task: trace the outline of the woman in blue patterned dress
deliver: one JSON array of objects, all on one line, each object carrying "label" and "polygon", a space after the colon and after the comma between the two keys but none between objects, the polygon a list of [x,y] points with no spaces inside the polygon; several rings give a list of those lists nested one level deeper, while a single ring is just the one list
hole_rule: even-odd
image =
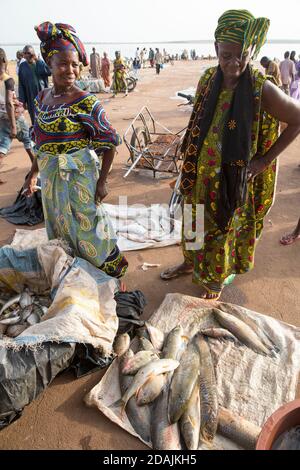
[{"label": "woman in blue patterned dress", "polygon": [[[43,206],[46,228],[49,239],[59,238],[64,239],[73,250],[75,255],[82,257],[112,276],[119,277],[125,274],[128,263],[117,247],[116,238],[104,209],[100,203],[107,195],[106,179],[115,154],[115,147],[121,143],[121,138],[111,126],[99,101],[95,96],[79,89],[74,85],[79,73],[79,63],[87,64],[86,52],[74,29],[69,25],[46,22],[35,28],[41,41],[41,54],[51,69],[53,80],[53,88],[41,91],[35,101],[35,113],[34,136],[36,147],[36,157],[25,185],[27,195],[31,195],[35,188],[38,171],[41,177]],[[91,149],[102,152],[102,165],[98,175],[97,163]]]}]

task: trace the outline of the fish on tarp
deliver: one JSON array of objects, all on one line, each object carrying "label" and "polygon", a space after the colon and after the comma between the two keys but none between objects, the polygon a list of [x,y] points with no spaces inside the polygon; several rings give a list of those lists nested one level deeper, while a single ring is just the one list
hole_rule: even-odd
[{"label": "fish on tarp", "polygon": [[139,337],[139,345],[142,350],[156,351],[155,350],[155,349],[150,340],[149,340],[145,337]]},{"label": "fish on tarp", "polygon": [[[141,407],[137,405],[135,396],[133,396],[127,401],[126,414],[128,419],[136,433],[147,443],[151,443],[151,435],[150,431],[151,415],[149,406],[145,406]],[[118,358],[119,362],[119,379],[121,395],[123,396],[127,391],[131,385],[134,377],[122,374],[121,369],[122,371],[123,364],[128,358],[133,357],[134,353],[131,349],[128,349],[122,356]]]},{"label": "fish on tarp", "polygon": [[231,411],[222,407],[219,408],[218,425],[218,432],[225,437],[233,441],[242,447],[247,450],[255,450],[258,438],[261,431],[260,427],[242,417],[235,414]]},{"label": "fish on tarp", "polygon": [[168,358],[172,359],[179,360],[185,348],[188,341],[188,337],[184,335],[183,329],[181,325],[178,325],[170,331],[165,340],[162,351],[162,358]]},{"label": "fish on tarp", "polygon": [[239,343],[239,340],[229,331],[227,329],[215,327],[211,327],[209,328],[201,329],[201,333],[205,336],[206,336],[223,341],[224,339],[230,340],[236,343]]},{"label": "fish on tarp", "polygon": [[200,385],[199,380],[197,380],[186,410],[181,417],[179,423],[180,430],[187,448],[189,450],[197,450],[199,445],[200,431],[201,420],[200,401]]},{"label": "fish on tarp", "polygon": [[134,356],[124,361],[123,367],[121,372],[126,375],[135,375],[141,368],[145,366],[150,362],[159,359],[159,358],[155,352],[150,350],[143,350],[138,352],[134,355]]},{"label": "fish on tarp", "polygon": [[22,295],[18,294],[10,299],[6,302],[5,302],[0,311],[0,316],[10,307],[15,304],[19,303],[21,296]]},{"label": "fish on tarp", "polygon": [[180,365],[175,371],[172,378],[170,388],[168,412],[169,412],[169,422],[172,424],[178,421],[184,412],[186,410],[196,382],[198,378],[200,366],[200,360],[198,351],[193,341],[191,341],[183,353],[180,360]]},{"label": "fish on tarp", "polygon": [[218,408],[219,410],[218,399],[217,386],[213,362],[208,342],[206,338],[201,333],[197,333],[194,338],[194,344],[197,346],[200,358],[200,402],[201,418],[200,435],[202,440],[208,444],[212,443],[217,431],[218,419]]},{"label": "fish on tarp", "polygon": [[141,387],[137,393],[136,397],[137,405],[141,406],[152,403],[160,394],[166,383],[166,374],[158,374],[160,375],[155,375],[149,378],[147,382]]},{"label": "fish on tarp", "polygon": [[218,304],[218,308],[223,311],[230,314],[235,316],[248,325],[257,335],[267,348],[272,349],[277,353],[281,350],[274,343],[263,329],[258,326],[254,319],[245,313],[243,313],[235,306],[231,304],[225,304],[221,302]]},{"label": "fish on tarp", "polygon": [[167,382],[161,393],[154,403],[151,413],[151,434],[152,446],[154,450],[181,450],[182,448],[178,423],[171,424],[170,425],[168,415],[169,387],[169,382]]},{"label": "fish on tarp", "polygon": [[118,406],[122,405],[123,412],[125,410],[128,400],[133,396],[135,396],[144,383],[153,375],[158,375],[163,373],[172,371],[179,366],[179,362],[171,359],[159,359],[151,362],[139,370],[135,376],[130,386],[121,399],[112,404],[111,406]]},{"label": "fish on tarp", "polygon": [[257,353],[270,356],[272,354],[272,350],[265,346],[253,329],[243,321],[233,315],[230,314],[215,308],[213,309],[214,315],[217,320],[223,327],[227,329],[235,336],[244,344]]},{"label": "fish on tarp", "polygon": [[162,348],[164,343],[165,337],[164,333],[160,330],[152,325],[148,322],[145,322],[150,338],[151,342],[155,349],[160,351]]},{"label": "fish on tarp", "polygon": [[123,355],[129,348],[130,344],[130,337],[127,332],[123,334],[117,335],[114,341],[113,345],[113,349],[116,355],[119,356]]}]

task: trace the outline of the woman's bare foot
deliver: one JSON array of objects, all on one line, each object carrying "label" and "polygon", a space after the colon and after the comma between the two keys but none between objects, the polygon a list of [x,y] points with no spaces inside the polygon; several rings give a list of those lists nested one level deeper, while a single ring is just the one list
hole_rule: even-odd
[{"label": "woman's bare foot", "polygon": [[292,233],[284,236],[280,239],[280,243],[284,245],[289,245],[297,241],[298,240],[300,240],[300,218],[296,227]]},{"label": "woman's bare foot", "polygon": [[173,279],[186,274],[191,274],[193,271],[193,266],[184,262],[182,264],[175,266],[164,271],[160,274],[161,279],[166,280],[168,280]]},{"label": "woman's bare foot", "polygon": [[221,294],[221,292],[214,292],[207,289],[202,286],[200,289],[200,292],[199,297],[206,300],[217,300],[220,298]]},{"label": "woman's bare foot", "polygon": [[289,245],[293,243],[298,240],[300,240],[300,235],[294,232],[290,234],[288,234],[284,236],[280,239],[280,243],[283,245]]}]

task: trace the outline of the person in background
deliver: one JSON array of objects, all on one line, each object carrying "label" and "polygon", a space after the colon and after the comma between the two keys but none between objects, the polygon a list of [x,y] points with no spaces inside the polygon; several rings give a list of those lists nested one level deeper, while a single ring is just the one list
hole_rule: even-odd
[{"label": "person in background", "polygon": [[265,74],[273,77],[276,85],[280,87],[282,86],[281,77],[279,66],[276,62],[272,60],[265,56],[261,59],[260,63],[265,69]]},{"label": "person in background", "polygon": [[298,223],[296,227],[293,232],[284,236],[280,239],[280,243],[284,245],[289,245],[300,239],[300,219],[299,217]]},{"label": "person in background", "polygon": [[143,48],[142,52],[141,50],[141,67],[144,68],[146,67],[147,56],[147,52],[146,48]]},{"label": "person in background", "polygon": [[[276,85],[258,70],[251,66],[250,61],[256,58],[265,42],[270,23],[267,18],[255,18],[248,10],[230,10],[223,13],[219,19],[215,33],[215,44],[219,65],[206,70],[201,77],[197,88],[194,107],[181,149],[183,156],[180,190],[184,198],[182,241],[184,262],[161,273],[161,278],[166,280],[191,273],[195,284],[199,286],[199,297],[217,301],[226,285],[233,281],[234,276],[247,273],[254,267],[256,247],[262,233],[265,218],[273,204],[276,185],[277,166],[276,159],[294,140],[300,133],[300,104],[290,98]],[[279,121],[287,123],[286,129],[279,135]],[[203,209],[203,222],[201,215]]]},{"label": "person in background", "polygon": [[282,85],[282,90],[288,95],[290,95],[290,87],[291,83],[295,80],[296,71],[294,62],[290,59],[290,54],[288,50],[284,55],[284,59],[280,64],[280,69]]},{"label": "person in background", "polygon": [[21,63],[25,62],[26,59],[25,59],[23,55],[23,51],[19,50],[18,52],[17,50],[16,56],[17,60],[16,69],[16,73],[18,76],[19,72],[19,68]]},{"label": "person in background", "polygon": [[91,55],[90,53],[90,66],[91,74],[93,78],[100,79],[101,77],[101,61],[99,53],[97,53],[95,47],[93,47],[92,51],[93,51]]},{"label": "person in background", "polygon": [[300,63],[296,59],[296,52],[292,51],[290,56],[290,60],[294,63],[295,67],[295,74],[294,79],[291,83],[290,88],[290,96],[296,100],[300,100]]},{"label": "person in background", "polygon": [[110,79],[110,62],[108,58],[108,54],[105,52],[103,53],[103,57],[101,60],[101,76],[104,82],[104,86],[106,87],[110,87],[111,82]]},{"label": "person in background", "polygon": [[137,81],[138,79],[138,73],[140,66],[139,62],[136,58],[136,56],[133,60],[132,65],[134,76]]},{"label": "person in background", "polygon": [[156,50],[155,57],[154,57],[156,68],[156,73],[157,75],[160,74],[160,70],[162,66],[163,62],[163,57],[158,48],[154,49]]},{"label": "person in background", "polygon": [[[41,52],[52,71],[53,87],[41,91],[34,102],[36,116],[33,131],[36,157],[24,186],[27,196],[31,195],[34,189],[38,172],[40,173],[43,208],[48,239],[63,239],[73,251],[75,256],[81,257],[111,276],[119,278],[125,274],[128,264],[125,258],[118,249],[116,236],[111,228],[109,220],[100,203],[108,195],[107,180],[108,172],[114,157],[116,148],[122,140],[108,120],[105,112],[96,96],[77,87],[75,83],[79,72],[79,62],[88,65],[87,55],[83,45],[72,26],[66,24],[45,22],[35,28],[41,41]],[[90,150],[102,151],[102,163],[100,172],[98,172],[96,159]]]},{"label": "person in background", "polygon": [[114,65],[113,76],[113,97],[115,97],[117,93],[124,93],[126,97],[128,93],[126,78],[126,66],[124,61],[121,55],[120,51],[116,51],[115,54],[115,59],[113,65]]},{"label": "person in background", "polygon": [[0,48],[0,167],[3,162],[4,158],[7,154],[11,145],[12,139],[16,138],[23,143],[25,149],[32,162],[34,157],[32,150],[31,140],[29,136],[29,128],[24,116],[24,109],[21,103],[17,100],[15,92],[15,83],[13,78],[8,73],[8,61],[4,50]]},{"label": "person in background", "polygon": [[34,50],[31,45],[26,45],[23,50],[24,58],[27,60],[20,64],[19,71],[19,99],[22,103],[25,109],[28,109],[32,124],[34,124],[34,100],[40,91],[47,87],[48,87],[48,78],[51,74],[50,69],[43,60],[37,58]]},{"label": "person in background", "polygon": [[149,53],[149,60],[151,68],[155,67],[154,66],[154,55],[155,55],[154,51],[150,46]]}]

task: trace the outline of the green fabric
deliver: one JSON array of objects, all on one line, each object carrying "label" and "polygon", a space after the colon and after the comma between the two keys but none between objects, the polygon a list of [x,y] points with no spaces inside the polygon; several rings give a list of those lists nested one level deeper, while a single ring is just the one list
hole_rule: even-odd
[{"label": "green fabric", "polygon": [[217,42],[225,42],[243,44],[242,55],[250,46],[254,46],[253,58],[256,58],[261,48],[264,44],[266,40],[266,36],[270,25],[270,20],[266,18],[256,18],[247,10],[229,10],[222,14],[218,21],[218,25],[214,35]]},{"label": "green fabric", "polygon": [[[272,205],[276,178],[276,161],[271,165],[252,182],[248,183],[248,197],[245,205],[236,210],[228,230],[223,234],[218,227],[216,221],[219,181],[221,161],[221,140],[224,124],[232,96],[232,91],[223,90],[219,97],[214,117],[198,158],[197,169],[197,178],[192,195],[185,198],[185,204],[192,204],[193,231],[195,229],[196,219],[196,204],[204,204],[204,241],[200,239],[193,239],[191,234],[183,234],[183,251],[186,262],[194,265],[193,279],[195,283],[204,285],[213,291],[220,291],[226,278],[233,274],[242,274],[252,269],[254,262],[255,247],[263,227],[263,219]],[[262,155],[268,151],[278,137],[278,121],[260,110],[263,85],[266,78],[258,70],[252,70],[253,90],[255,102],[255,117],[252,127],[252,139],[251,158],[257,153]],[[200,92],[214,72],[215,67],[206,71],[198,87],[198,92]],[[193,250],[187,250],[185,243],[191,239],[199,244],[199,249]]]}]

